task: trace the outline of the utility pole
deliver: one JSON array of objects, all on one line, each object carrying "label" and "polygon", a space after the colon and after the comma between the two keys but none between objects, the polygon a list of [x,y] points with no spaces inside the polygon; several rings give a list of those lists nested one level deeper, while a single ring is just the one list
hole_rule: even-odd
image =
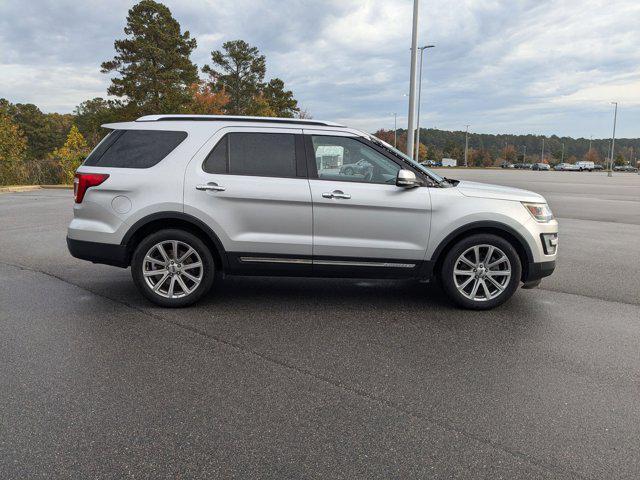
[{"label": "utility pole", "polygon": [[564,156],[565,148],[565,144],[563,141],[562,146],[561,163],[564,163]]},{"label": "utility pole", "polygon": [[545,139],[543,136],[542,143],[541,159],[541,163],[544,163],[544,151],[545,143]]},{"label": "utility pole", "polygon": [[617,118],[617,114],[618,102],[612,102],[610,103],[615,105],[614,115],[613,132],[611,146],[611,152],[608,173],[608,177],[612,177],[612,172],[614,156],[615,148],[615,135]]},{"label": "utility pole", "polygon": [[523,158],[522,163],[526,163],[526,153],[527,147],[525,144],[523,147]]},{"label": "utility pole", "polygon": [[590,136],[589,148],[589,152],[591,151],[592,147],[592,141],[593,135]]},{"label": "utility pole", "polygon": [[417,49],[418,22],[419,4],[419,0],[414,0],[412,33],[411,54],[410,81],[409,103],[408,112],[407,150],[406,151],[408,156],[413,157],[414,151],[415,122],[416,98]]},{"label": "utility pole", "polygon": [[465,142],[464,161],[464,166],[467,167],[468,167],[468,136],[469,126],[471,125],[466,125]]},{"label": "utility pole", "polygon": [[417,121],[415,155],[415,160],[419,162],[420,129],[420,119],[421,99],[422,81],[423,59],[424,50],[428,48],[434,48],[434,45],[426,45],[419,48],[420,52],[419,73],[418,91],[417,112]]}]

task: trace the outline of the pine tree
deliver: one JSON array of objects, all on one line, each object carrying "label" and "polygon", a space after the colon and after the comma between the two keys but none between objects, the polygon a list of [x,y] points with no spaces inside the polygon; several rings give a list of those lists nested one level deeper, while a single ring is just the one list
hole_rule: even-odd
[{"label": "pine tree", "polygon": [[165,5],[151,0],[142,0],[129,10],[125,30],[127,38],[115,41],[114,45],[117,53],[113,60],[105,62],[101,65],[103,73],[116,72],[118,77],[113,78],[107,93],[122,98],[130,114],[161,113],[179,112],[190,101],[189,86],[198,81],[197,67],[190,61],[190,55],[196,47],[196,39],[191,39],[188,31],[181,33],[180,25]]},{"label": "pine tree", "polygon": [[259,50],[255,47],[251,47],[248,43],[242,40],[236,40],[223,43],[223,50],[211,51],[212,66],[206,65],[202,69],[210,78],[210,84],[214,91],[224,90],[230,98],[226,109],[227,113],[234,115],[247,115],[254,107],[254,100],[260,93],[266,70],[265,56],[259,54]]},{"label": "pine tree", "polygon": [[211,52],[212,65],[205,65],[201,71],[209,75],[209,84],[214,91],[219,92],[223,91],[228,95],[229,101],[225,107],[225,113],[233,115],[247,115],[293,117],[300,111],[292,92],[285,89],[284,82],[276,77],[265,84],[266,61],[257,48],[242,40],[224,42],[221,50]]},{"label": "pine tree", "polygon": [[270,80],[268,84],[264,88],[264,96],[271,109],[274,113],[274,116],[281,117],[293,118],[300,110],[297,102],[293,96],[293,92],[289,90],[285,90],[284,81],[278,78],[275,78]]}]

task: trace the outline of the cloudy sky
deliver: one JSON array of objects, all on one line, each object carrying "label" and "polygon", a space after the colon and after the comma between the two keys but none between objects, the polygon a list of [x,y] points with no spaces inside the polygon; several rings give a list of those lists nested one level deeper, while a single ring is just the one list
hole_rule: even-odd
[{"label": "cloudy sky", "polygon": [[[613,113],[610,101],[620,101],[618,137],[640,137],[640,0],[421,0],[419,42],[437,45],[425,53],[422,126],[458,130],[471,123],[471,131],[490,133],[537,133],[602,138],[610,136]],[[267,57],[268,75],[281,77],[315,118],[340,121],[367,130],[393,126],[392,112],[397,112],[399,126],[406,123],[412,0],[164,0],[184,29],[188,29],[199,43],[193,59],[200,67],[209,61],[209,51],[219,48],[224,41],[241,38],[258,47]],[[0,0],[0,96],[15,102],[33,102],[46,111],[70,112],[81,100],[104,95],[110,78],[99,72],[99,64],[113,56],[113,40],[122,37],[127,11],[135,2],[124,0]]]}]

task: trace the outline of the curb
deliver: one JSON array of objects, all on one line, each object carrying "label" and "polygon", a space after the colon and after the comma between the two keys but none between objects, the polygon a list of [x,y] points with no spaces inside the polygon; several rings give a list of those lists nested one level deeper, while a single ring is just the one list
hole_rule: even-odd
[{"label": "curb", "polygon": [[0,193],[9,193],[24,192],[36,190],[39,190],[41,187],[37,185],[25,185],[21,186],[14,186],[0,187]]},{"label": "curb", "polygon": [[15,193],[33,191],[43,189],[73,189],[73,185],[17,185],[13,186],[0,186],[0,193]]}]

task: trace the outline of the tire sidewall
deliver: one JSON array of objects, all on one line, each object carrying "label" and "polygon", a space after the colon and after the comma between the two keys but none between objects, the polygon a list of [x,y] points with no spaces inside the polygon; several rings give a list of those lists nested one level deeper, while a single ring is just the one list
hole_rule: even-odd
[{"label": "tire sidewall", "polygon": [[[167,229],[150,234],[139,243],[134,252],[131,263],[131,271],[134,282],[141,293],[152,302],[163,307],[175,308],[187,306],[196,302],[210,291],[214,281],[216,272],[214,260],[209,248],[200,238],[186,231],[175,229]],[[197,289],[185,297],[172,299],[163,297],[153,292],[146,283],[142,271],[142,267],[145,255],[153,245],[165,240],[178,240],[191,246],[199,254],[203,264],[203,279]]]},{"label": "tire sidewall", "polygon": [[[475,234],[461,240],[454,245],[446,255],[442,265],[440,280],[443,288],[451,300],[461,307],[470,309],[483,310],[493,308],[507,301],[512,296],[519,286],[521,277],[522,268],[520,259],[517,252],[510,242],[496,235],[490,234]],[[503,293],[497,297],[493,299],[485,301],[474,301],[466,297],[460,293],[455,285],[453,277],[453,271],[455,266],[455,262],[462,253],[469,248],[481,244],[487,244],[500,248],[505,254],[509,260],[512,274],[509,284]]]}]

